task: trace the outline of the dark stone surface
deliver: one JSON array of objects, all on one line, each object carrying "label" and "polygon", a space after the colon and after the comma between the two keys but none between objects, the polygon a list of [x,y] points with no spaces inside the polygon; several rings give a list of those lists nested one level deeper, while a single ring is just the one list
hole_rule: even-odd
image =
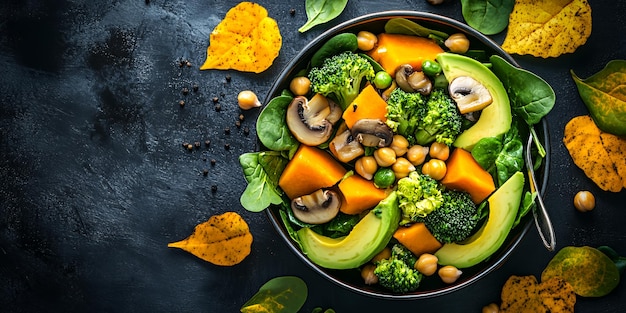
[{"label": "dark stone surface", "polygon": [[[334,308],[338,312],[409,311],[451,312],[480,311],[482,306],[499,299],[500,288],[509,275],[538,275],[553,254],[543,248],[533,228],[507,263],[478,283],[447,296],[419,301],[384,301],[356,295],[321,278],[297,258],[278,237],[265,215],[246,212],[237,201],[246,184],[236,157],[255,148],[254,123],[258,110],[240,112],[235,98],[240,90],[251,89],[264,98],[273,80],[301,47],[328,27],[363,14],[392,9],[429,11],[462,20],[460,3],[454,0],[435,8],[424,1],[350,1],[345,11],[335,20],[301,35],[296,29],[305,22],[304,1],[261,1],[281,28],[284,46],[274,65],[262,74],[198,70],[205,57],[210,32],[237,1],[33,1],[5,0],[0,11],[0,177],[0,312],[235,312],[266,280],[283,275],[299,275],[309,284],[309,295],[303,313],[317,306]],[[575,167],[561,141],[565,123],[572,117],[587,113],[568,71],[572,68],[580,77],[587,77],[603,68],[607,61],[626,57],[626,1],[590,1],[593,11],[593,32],[587,43],[575,53],[552,59],[514,56],[522,66],[544,77],[557,92],[557,104],[548,118],[553,146],[550,182],[545,200],[556,226],[558,247],[569,245],[610,245],[626,255],[626,234],[624,230],[626,193],[601,192]],[[239,212],[248,222],[255,237],[251,256],[235,267],[217,267],[166,245],[189,235],[195,225],[216,214],[231,210]],[[578,299],[578,312],[623,312],[626,307],[620,296],[625,289],[623,281],[614,293],[599,299]],[[589,189],[597,196],[597,208],[587,215],[576,212],[571,203],[576,190]],[[181,143],[198,141],[202,147],[187,151]],[[235,125],[241,113],[245,117],[239,128]],[[217,97],[221,110],[216,110],[213,99]],[[501,44],[502,34],[492,37]]]}]

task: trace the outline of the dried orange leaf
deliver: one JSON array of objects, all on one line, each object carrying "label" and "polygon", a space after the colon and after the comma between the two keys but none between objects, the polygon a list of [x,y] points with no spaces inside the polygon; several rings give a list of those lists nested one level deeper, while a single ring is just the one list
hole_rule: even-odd
[{"label": "dried orange leaf", "polygon": [[525,0],[517,0],[509,19],[508,32],[501,47],[508,53],[527,54],[543,58],[560,56],[561,54],[574,52],[580,46],[584,44],[591,33],[592,25],[591,8],[586,0],[555,0],[547,1]]},{"label": "dried orange leaf", "polygon": [[249,230],[248,225],[242,217],[235,212],[227,212],[223,214],[212,216],[209,220],[196,226],[192,234],[184,240],[168,244],[168,247],[179,248],[184,250],[204,260],[217,265],[230,266],[240,263],[250,254],[253,238]]},{"label": "dried orange leaf", "polygon": [[200,69],[219,69],[223,70],[232,69],[247,72],[259,73],[270,67],[279,53],[282,43],[282,38],[276,21],[268,16],[267,10],[259,4],[251,2],[242,2],[230,9],[223,20],[215,27],[210,36],[210,44],[207,50],[207,57]]},{"label": "dried orange leaf", "polygon": [[574,312],[574,308],[576,301],[576,295],[571,285],[561,278],[555,277],[549,279],[538,284],[536,277],[532,275],[526,276],[518,276],[512,275],[506,282],[502,289],[500,311],[501,313],[512,312],[519,313],[552,312],[557,313]]},{"label": "dried orange leaf", "polygon": [[626,187],[626,139],[607,133],[601,131],[590,116],[578,116],[566,123],[563,141],[567,149],[575,164],[584,171],[585,175],[605,191],[618,192]]}]

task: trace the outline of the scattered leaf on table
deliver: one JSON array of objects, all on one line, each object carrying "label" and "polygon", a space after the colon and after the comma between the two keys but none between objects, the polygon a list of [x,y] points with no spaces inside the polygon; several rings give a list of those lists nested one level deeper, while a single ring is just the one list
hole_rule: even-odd
[{"label": "scattered leaf on table", "polygon": [[306,283],[300,278],[293,276],[280,276],[272,279],[265,283],[254,296],[250,299],[241,307],[240,312],[247,313],[279,313],[298,312],[305,302],[308,295],[308,289]]},{"label": "scattered leaf on table", "polygon": [[616,265],[607,255],[597,249],[586,246],[579,247],[571,246],[567,246],[558,251],[541,274],[542,281],[558,277],[563,279],[571,285],[576,294],[585,297],[600,297],[605,295],[612,291],[618,284],[620,279],[620,275]]},{"label": "scattered leaf on table", "polygon": [[168,244],[168,247],[179,248],[184,250],[204,260],[217,265],[228,266],[236,265],[242,261],[250,254],[253,237],[249,230],[248,225],[242,217],[235,212],[227,212],[220,215],[214,215],[207,221],[196,226],[192,234],[187,238],[181,241]]},{"label": "scattered leaf on table", "polygon": [[491,35],[499,33],[505,29],[509,22],[509,17],[515,3],[515,0],[461,0],[462,8],[462,14],[468,25],[486,35]]},{"label": "scattered leaf on table", "polygon": [[325,23],[335,18],[341,14],[347,5],[348,0],[305,0],[305,6],[307,17],[307,22],[297,30],[302,33],[310,29],[315,26]]},{"label": "scattered leaf on table", "polygon": [[500,313],[504,313],[508,312],[515,313],[557,312],[561,313],[570,312],[574,312],[574,308],[576,301],[576,295],[571,285],[563,279],[558,277],[554,277],[543,281],[539,284],[535,276],[531,275],[527,276],[517,276],[513,275],[507,280],[502,289],[501,298]]},{"label": "scattered leaf on table", "polygon": [[279,53],[282,43],[282,39],[278,25],[275,20],[269,17],[266,9],[257,3],[249,2],[242,2],[230,9],[223,20],[215,27],[210,36],[210,44],[207,50],[207,57],[204,64],[200,68],[201,70],[212,69],[232,69],[240,71],[260,73],[270,67]]},{"label": "scattered leaf on table", "polygon": [[619,192],[622,188],[626,188],[626,139],[607,133],[601,131],[596,125],[590,116],[581,116],[575,117],[566,124],[565,128],[563,141],[567,149],[575,164],[584,171],[585,175],[593,181],[604,191]]},{"label": "scattered leaf on table", "polygon": [[508,32],[501,47],[507,52],[513,54],[530,54],[537,57],[556,57],[562,54],[574,52],[580,46],[584,44],[591,33],[592,27],[591,7],[586,0],[553,0],[547,1],[525,0],[517,0],[509,19]]},{"label": "scattered leaf on table", "polygon": [[571,74],[576,84],[581,97],[598,127],[605,132],[620,136],[626,136],[626,60],[612,60],[599,72],[586,79],[582,79],[578,77],[571,70]]}]

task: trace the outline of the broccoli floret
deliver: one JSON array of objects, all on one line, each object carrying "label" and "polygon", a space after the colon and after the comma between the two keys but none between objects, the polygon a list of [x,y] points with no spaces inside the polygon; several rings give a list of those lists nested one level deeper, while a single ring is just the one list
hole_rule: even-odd
[{"label": "broccoli floret", "polygon": [[397,193],[399,201],[399,206],[402,212],[402,217],[400,224],[405,224],[417,221],[441,206],[443,202],[442,192],[438,182],[429,176],[413,171],[406,177],[399,180],[397,184]]},{"label": "broccoli floret", "polygon": [[426,113],[417,127],[415,135],[416,142],[421,145],[426,145],[434,141],[450,145],[452,144],[461,131],[462,122],[463,118],[454,102],[449,96],[443,88],[435,88],[431,93],[426,104]]},{"label": "broccoli floret", "polygon": [[384,259],[378,262],[374,270],[374,274],[378,277],[379,284],[385,288],[397,293],[404,293],[414,291],[418,288],[422,278],[422,274],[415,269],[407,264],[402,260],[392,256],[388,259]]},{"label": "broccoli floret", "polygon": [[331,98],[334,100],[345,110],[348,105],[358,96],[363,80],[372,80],[375,75],[374,69],[367,59],[352,52],[347,51],[329,58],[325,59],[321,66],[311,69],[308,76],[311,82],[311,89],[315,92]]},{"label": "broccoli floret", "polygon": [[393,245],[391,249],[391,253],[392,257],[394,257],[403,261],[408,265],[412,267],[414,266],[418,259],[417,258],[410,250],[403,245],[398,243],[397,243]]},{"label": "broccoli floret", "polygon": [[426,227],[433,235],[437,240],[443,243],[459,242],[465,240],[472,234],[480,219],[477,208],[468,193],[460,191],[446,190],[442,192],[443,200],[443,204],[438,208],[424,217],[423,221]]},{"label": "broccoli floret", "polygon": [[396,133],[401,135],[408,139],[414,143],[414,135],[416,127],[425,114],[426,112],[426,97],[421,94],[416,92],[414,93],[406,92],[399,88],[395,88],[391,93],[387,102],[386,124]]}]

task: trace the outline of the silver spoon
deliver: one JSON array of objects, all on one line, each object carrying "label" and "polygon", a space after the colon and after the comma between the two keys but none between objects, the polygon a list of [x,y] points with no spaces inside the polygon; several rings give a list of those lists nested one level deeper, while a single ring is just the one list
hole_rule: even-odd
[{"label": "silver spoon", "polygon": [[531,192],[536,193],[536,198],[535,200],[537,205],[533,209],[533,214],[536,227],[545,247],[550,251],[554,251],[556,246],[556,236],[548,213],[543,201],[541,194],[537,188],[537,183],[534,170],[531,152],[531,148],[533,143],[533,136],[531,132],[526,147],[525,156],[526,166],[528,170],[528,174],[530,179],[530,188]]}]

